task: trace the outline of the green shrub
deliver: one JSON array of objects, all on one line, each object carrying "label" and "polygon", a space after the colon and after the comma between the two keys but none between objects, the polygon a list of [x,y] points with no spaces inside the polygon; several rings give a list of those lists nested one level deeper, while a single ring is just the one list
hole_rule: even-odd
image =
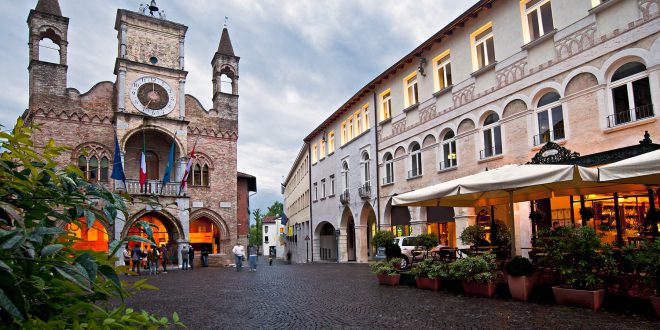
[{"label": "green shrub", "polygon": [[520,276],[528,276],[532,275],[534,271],[533,266],[530,260],[526,258],[519,256],[515,256],[517,257],[512,258],[510,262],[507,265],[507,271],[508,275],[515,276],[515,277]]},{"label": "green shrub", "polygon": [[438,244],[438,241],[436,236],[432,234],[421,234],[417,236],[416,237],[416,243],[418,247],[420,247],[424,248],[426,252],[427,252]]},{"label": "green shrub", "polygon": [[430,269],[428,273],[428,278],[434,279],[435,278],[449,278],[449,263],[439,262],[434,262]]},{"label": "green shrub", "polygon": [[426,259],[414,264],[411,269],[410,272],[413,276],[417,277],[430,278],[428,275],[434,263],[432,259]]},{"label": "green shrub", "polygon": [[467,226],[463,231],[460,236],[461,241],[465,244],[473,246],[478,246],[489,245],[490,243],[485,240],[486,231],[483,226],[476,225]]},{"label": "green shrub", "polygon": [[371,272],[377,275],[397,275],[397,266],[401,263],[401,259],[397,258],[393,258],[389,260],[385,260],[373,263],[370,266]]},{"label": "green shrub", "polygon": [[392,232],[391,231],[383,230],[378,230],[374,235],[372,239],[372,245],[377,248],[380,247],[386,247],[390,245],[393,245],[394,236]]},{"label": "green shrub", "polygon": [[[101,184],[92,184],[81,179],[83,173],[75,166],[60,167],[56,160],[66,148],[56,146],[52,140],[38,149],[34,147],[31,138],[32,128],[24,126],[20,118],[12,132],[0,132],[0,259],[0,320],[3,328],[18,328],[53,329],[129,327],[149,328],[183,326],[175,313],[170,321],[143,311],[137,312],[122,305],[112,309],[101,303],[113,298],[123,299],[129,295],[128,289],[155,289],[142,280],[130,285],[119,280],[118,273],[127,271],[127,266],[114,267],[114,255],[119,247],[129,240],[152,244],[153,239],[131,236],[123,240],[115,240],[109,244],[110,253],[77,250],[71,247],[79,239],[66,228],[69,223],[81,227],[83,221],[89,229],[98,220],[111,226],[120,212],[126,214],[125,198],[115,194]],[[149,224],[138,222],[148,237],[152,237],[152,229]]]},{"label": "green shrub", "polygon": [[471,256],[457,260],[449,265],[449,274],[452,278],[463,281],[484,283],[495,280],[500,273],[494,255],[488,253],[481,256]]}]

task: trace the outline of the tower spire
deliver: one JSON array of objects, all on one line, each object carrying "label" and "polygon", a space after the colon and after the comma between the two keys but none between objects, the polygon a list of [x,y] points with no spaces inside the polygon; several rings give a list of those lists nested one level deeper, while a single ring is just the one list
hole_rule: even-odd
[{"label": "tower spire", "polygon": [[217,52],[223,55],[235,56],[232,45],[229,35],[228,30],[225,22],[225,27],[223,27],[223,28],[219,45]]},{"label": "tower spire", "polygon": [[50,14],[57,16],[62,16],[62,13],[59,4],[58,0],[39,0],[35,8],[35,11]]}]

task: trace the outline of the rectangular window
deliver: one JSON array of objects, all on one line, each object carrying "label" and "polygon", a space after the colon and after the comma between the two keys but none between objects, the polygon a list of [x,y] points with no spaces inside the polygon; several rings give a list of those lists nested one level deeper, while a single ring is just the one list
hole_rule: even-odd
[{"label": "rectangular window", "polygon": [[264,241],[265,243],[269,243],[269,237],[268,236],[264,236]]},{"label": "rectangular window", "polygon": [[492,24],[488,23],[483,27],[476,31],[472,34],[473,54],[473,65],[474,71],[476,71],[495,62],[494,40],[492,30]]},{"label": "rectangular window", "polygon": [[388,88],[388,90],[381,94],[381,121],[391,118],[391,100],[390,91]]},{"label": "rectangular window", "polygon": [[317,146],[315,143],[312,147],[312,159],[313,163],[316,163],[318,159],[317,156]]},{"label": "rectangular window", "polygon": [[341,127],[341,145],[344,145],[347,141],[347,133],[346,122],[342,122]]},{"label": "rectangular window", "polygon": [[527,29],[524,41],[529,42],[538,38],[548,33],[554,29],[551,4],[550,0],[529,0],[524,5],[523,12],[523,16],[526,21],[526,27]]},{"label": "rectangular window", "polygon": [[323,159],[325,156],[326,147],[325,146],[325,142],[323,138],[322,139],[319,144],[320,146],[320,152],[319,159]]},{"label": "rectangular window", "polygon": [[326,197],[326,180],[324,179],[322,179],[321,182],[322,187],[321,191],[322,193],[322,197],[320,198],[325,199]]},{"label": "rectangular window", "polygon": [[335,151],[334,138],[334,131],[330,131],[330,133],[328,133],[328,154],[330,154],[334,152]]},{"label": "rectangular window", "polygon": [[264,226],[264,233],[268,233],[268,226]]},{"label": "rectangular window", "polygon": [[316,182],[313,184],[314,196],[314,201],[317,201],[318,199],[318,186]]},{"label": "rectangular window", "polygon": [[452,85],[451,67],[449,51],[446,51],[434,59],[435,73],[436,91],[442,90]]},{"label": "rectangular window", "polygon": [[349,118],[347,126],[347,142],[353,139],[354,135],[354,124],[352,116],[351,118]]},{"label": "rectangular window", "polygon": [[369,129],[370,128],[368,114],[368,104],[367,104],[363,106],[362,111],[362,117],[363,129],[361,130],[365,131]]},{"label": "rectangular window", "polygon": [[334,196],[335,194],[335,177],[336,176],[332,175],[330,177],[330,196]]},{"label": "rectangular window", "polygon": [[417,79],[416,72],[415,72],[405,78],[405,89],[406,105],[405,103],[406,108],[414,105],[418,103],[418,92]]},{"label": "rectangular window", "polygon": [[354,128],[355,135],[356,137],[362,133],[362,124],[361,126],[362,121],[361,117],[361,113],[362,112],[358,111],[353,115],[355,126],[355,130]]}]

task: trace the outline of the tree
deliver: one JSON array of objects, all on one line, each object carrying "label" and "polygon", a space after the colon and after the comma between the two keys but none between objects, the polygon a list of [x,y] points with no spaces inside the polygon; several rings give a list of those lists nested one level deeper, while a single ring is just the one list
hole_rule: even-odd
[{"label": "tree", "polygon": [[283,205],[281,202],[277,201],[275,201],[272,205],[268,207],[268,212],[267,210],[266,216],[282,216],[284,213],[283,209]]},{"label": "tree", "polygon": [[111,226],[119,212],[126,214],[125,198],[110,191],[102,184],[94,184],[84,181],[81,170],[71,165],[63,168],[54,160],[67,148],[55,145],[52,139],[43,147],[34,148],[31,138],[32,128],[25,126],[20,118],[11,132],[0,132],[0,210],[0,322],[3,328],[22,328],[55,329],[68,328],[140,328],[182,326],[176,313],[172,316],[173,322],[144,312],[139,312],[122,305],[113,309],[102,302],[112,299],[122,299],[130,294],[128,289],[154,289],[143,280],[131,284],[119,281],[118,272],[128,272],[128,266],[113,267],[116,252],[126,241],[138,241],[153,245],[152,230],[147,223],[137,223],[149,238],[133,236],[111,242],[108,253],[78,250],[71,247],[78,240],[68,225],[81,227],[84,222],[89,229],[97,220]]},{"label": "tree", "polygon": [[260,246],[262,241],[262,234],[263,216],[260,209],[258,208],[251,212],[255,220],[255,225],[251,226],[250,230],[249,245],[256,246]]}]

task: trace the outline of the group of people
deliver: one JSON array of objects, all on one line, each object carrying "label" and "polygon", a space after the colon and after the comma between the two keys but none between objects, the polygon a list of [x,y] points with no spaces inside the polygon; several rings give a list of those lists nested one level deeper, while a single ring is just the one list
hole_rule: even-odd
[{"label": "group of people", "polygon": [[[245,250],[242,244],[239,242],[233,247],[232,252],[235,256],[236,271],[241,271],[242,267],[242,263],[245,258]],[[252,245],[248,247],[249,267],[249,271],[253,271],[256,272],[257,260],[257,247]],[[272,265],[272,261],[273,255],[269,255],[269,264]]]},{"label": "group of people", "polygon": [[168,252],[164,244],[159,248],[155,246],[147,245],[146,244],[143,250],[140,244],[135,244],[131,250],[128,244],[126,244],[123,254],[125,264],[131,266],[131,270],[141,276],[141,269],[148,269],[150,275],[158,275],[158,266],[161,262],[163,269],[163,273],[167,273]]}]

